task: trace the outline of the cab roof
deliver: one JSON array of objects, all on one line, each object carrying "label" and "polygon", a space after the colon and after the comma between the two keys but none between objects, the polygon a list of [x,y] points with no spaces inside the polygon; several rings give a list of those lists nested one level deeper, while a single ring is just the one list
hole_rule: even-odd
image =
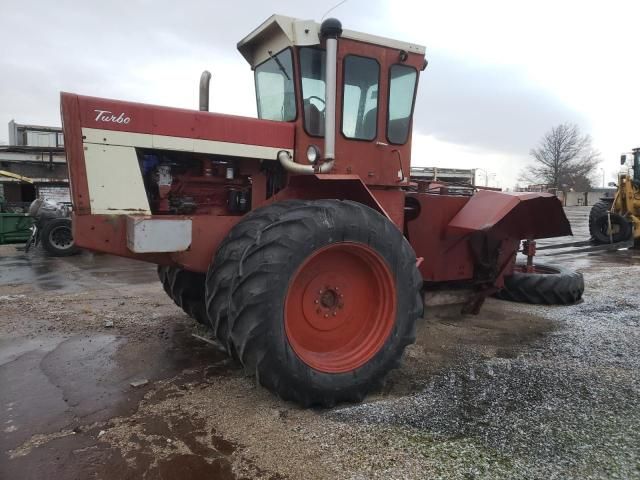
[{"label": "cab roof", "polygon": [[[272,55],[290,46],[311,46],[320,44],[320,24],[312,20],[302,20],[280,15],[273,15],[265,21],[237,44],[237,48],[253,69]],[[419,45],[348,30],[343,30],[342,37],[362,42],[424,55],[426,47]]]}]

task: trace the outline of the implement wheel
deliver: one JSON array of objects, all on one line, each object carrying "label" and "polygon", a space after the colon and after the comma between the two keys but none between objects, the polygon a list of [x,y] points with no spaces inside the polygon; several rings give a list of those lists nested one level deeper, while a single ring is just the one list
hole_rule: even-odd
[{"label": "implement wheel", "polygon": [[581,299],[584,291],[584,282],[582,274],[562,267],[540,264],[535,265],[533,274],[526,272],[526,264],[516,264],[512,275],[505,278],[505,287],[493,296],[503,300],[533,304],[566,305],[575,303]]},{"label": "implement wheel", "polygon": [[[278,219],[263,227],[242,253],[229,289],[228,344],[248,372],[256,375],[260,383],[284,399],[295,401],[305,406],[315,405],[330,406],[342,401],[360,401],[368,391],[380,385],[386,373],[399,365],[405,347],[415,340],[415,323],[422,313],[421,277],[417,269],[415,254],[401,232],[384,216],[364,205],[348,201],[325,200],[303,202],[276,215]],[[276,205],[260,209],[264,215]]]},{"label": "implement wheel", "polygon": [[158,275],[165,291],[178,307],[182,308],[184,312],[193,318],[199,323],[205,325],[209,324],[205,307],[205,275],[198,273],[171,266],[158,266]]}]

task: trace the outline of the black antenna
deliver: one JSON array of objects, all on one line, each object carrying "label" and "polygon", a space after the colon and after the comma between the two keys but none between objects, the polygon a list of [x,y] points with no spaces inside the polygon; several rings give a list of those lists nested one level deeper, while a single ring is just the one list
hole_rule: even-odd
[{"label": "black antenna", "polygon": [[322,22],[327,15],[329,13],[348,1],[349,0],[342,0],[335,5],[325,12],[320,21],[321,24]]}]

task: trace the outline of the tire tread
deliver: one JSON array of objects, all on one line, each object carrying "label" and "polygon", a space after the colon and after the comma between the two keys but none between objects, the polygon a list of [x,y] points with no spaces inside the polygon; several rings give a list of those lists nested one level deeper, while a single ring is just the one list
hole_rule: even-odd
[{"label": "tire tread", "polygon": [[531,274],[517,271],[511,276],[505,278],[504,288],[495,294],[494,298],[521,303],[555,305],[567,305],[576,303],[581,299],[584,291],[584,280],[582,274],[563,267],[537,264],[544,267],[556,269],[557,273],[550,274],[536,273]]}]

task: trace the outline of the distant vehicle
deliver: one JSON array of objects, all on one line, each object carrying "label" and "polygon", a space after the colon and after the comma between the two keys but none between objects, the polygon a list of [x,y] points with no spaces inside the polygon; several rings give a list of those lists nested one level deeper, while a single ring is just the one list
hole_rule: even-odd
[{"label": "distant vehicle", "polygon": [[[618,177],[618,183],[610,185],[618,188],[613,198],[603,198],[592,207],[589,218],[589,230],[592,237],[597,243],[614,243],[634,240],[636,245],[640,244],[640,147],[633,149],[633,166],[621,172]],[[627,155],[621,155],[621,165],[625,165],[627,161]]]},{"label": "distant vehicle", "polygon": [[67,205],[45,200],[38,198],[31,203],[28,213],[35,221],[31,228],[31,235],[26,244],[25,252],[41,243],[45,251],[51,255],[59,257],[73,255],[79,252],[79,248],[75,244],[72,233],[71,212],[71,208]]}]

